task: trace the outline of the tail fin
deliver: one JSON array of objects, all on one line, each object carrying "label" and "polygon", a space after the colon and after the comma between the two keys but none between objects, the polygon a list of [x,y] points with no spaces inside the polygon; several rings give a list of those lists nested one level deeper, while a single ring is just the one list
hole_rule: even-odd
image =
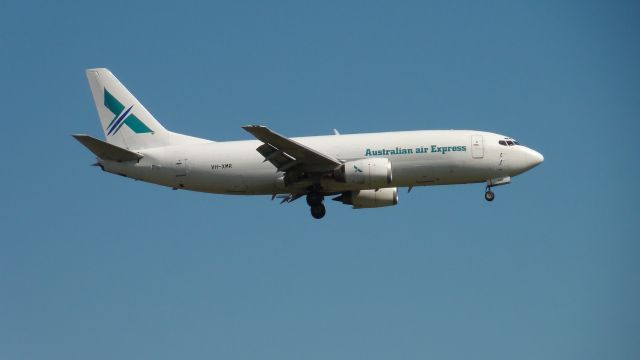
[{"label": "tail fin", "polygon": [[172,134],[163,127],[153,116],[119,81],[108,69],[99,68],[97,69],[88,69],[86,72],[105,136],[107,143],[128,149],[139,149],[170,145]]}]

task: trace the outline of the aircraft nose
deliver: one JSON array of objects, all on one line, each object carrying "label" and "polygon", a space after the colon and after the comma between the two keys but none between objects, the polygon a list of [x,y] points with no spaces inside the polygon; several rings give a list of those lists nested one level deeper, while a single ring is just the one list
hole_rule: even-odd
[{"label": "aircraft nose", "polygon": [[543,155],[536,151],[532,149],[528,148],[526,148],[525,160],[526,162],[526,170],[528,170],[540,164],[544,161],[544,159]]}]

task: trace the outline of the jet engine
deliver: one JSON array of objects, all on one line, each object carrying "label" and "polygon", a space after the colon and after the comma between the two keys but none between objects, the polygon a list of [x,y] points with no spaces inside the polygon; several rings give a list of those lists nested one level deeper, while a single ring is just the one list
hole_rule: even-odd
[{"label": "jet engine", "polygon": [[368,208],[372,208],[397,205],[398,201],[398,197],[397,188],[385,188],[355,191],[346,192],[332,200],[343,202],[343,204],[352,205],[353,209]]},{"label": "jet engine", "polygon": [[350,184],[358,184],[369,185],[373,187],[384,187],[392,182],[392,173],[391,162],[386,158],[366,158],[363,159],[345,162],[338,169],[334,171],[334,177],[337,181]]}]

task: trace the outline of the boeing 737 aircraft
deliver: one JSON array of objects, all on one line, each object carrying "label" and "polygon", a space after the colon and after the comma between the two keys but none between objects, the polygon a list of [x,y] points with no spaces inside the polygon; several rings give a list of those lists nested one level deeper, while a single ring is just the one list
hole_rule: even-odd
[{"label": "boeing 737 aircraft", "polygon": [[242,126],[255,140],[217,142],[176,133],[166,130],[143,105],[106,69],[88,69],[87,75],[106,141],[86,135],[72,135],[98,157],[96,165],[104,171],[172,188],[211,193],[245,195],[270,195],[287,203],[305,196],[313,218],[319,219],[325,216],[325,196],[357,209],[389,206],[398,204],[398,187],[409,187],[435,185],[486,183],[485,200],[492,201],[495,197],[491,187],[509,184],[512,178],[544,162],[541,154],[520,144],[512,138],[490,132],[462,130],[410,131],[343,135],[334,130],[334,135],[292,138],[286,137],[260,125]]}]

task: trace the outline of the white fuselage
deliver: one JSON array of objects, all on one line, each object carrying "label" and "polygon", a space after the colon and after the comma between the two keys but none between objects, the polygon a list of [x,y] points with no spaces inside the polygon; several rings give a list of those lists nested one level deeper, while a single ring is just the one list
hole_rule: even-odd
[{"label": "white fuselage", "polygon": [[[319,136],[292,138],[298,142],[317,151],[343,161],[375,157],[383,157],[389,159],[392,165],[393,178],[388,187],[407,187],[433,185],[474,183],[515,176],[541,163],[543,159],[539,153],[522,145],[506,146],[498,144],[505,136],[487,132],[463,130],[431,130]],[[149,148],[137,151],[144,157],[138,162],[117,162],[99,159],[104,170],[148,182],[171,187],[203,192],[225,194],[267,194],[290,193],[297,188],[286,187],[281,179],[283,175],[256,150],[263,143],[257,140],[244,141],[210,142]],[[323,178],[320,183],[325,192],[337,192],[366,189],[372,186],[342,183],[330,178]],[[304,189],[305,183],[294,185]]]}]

